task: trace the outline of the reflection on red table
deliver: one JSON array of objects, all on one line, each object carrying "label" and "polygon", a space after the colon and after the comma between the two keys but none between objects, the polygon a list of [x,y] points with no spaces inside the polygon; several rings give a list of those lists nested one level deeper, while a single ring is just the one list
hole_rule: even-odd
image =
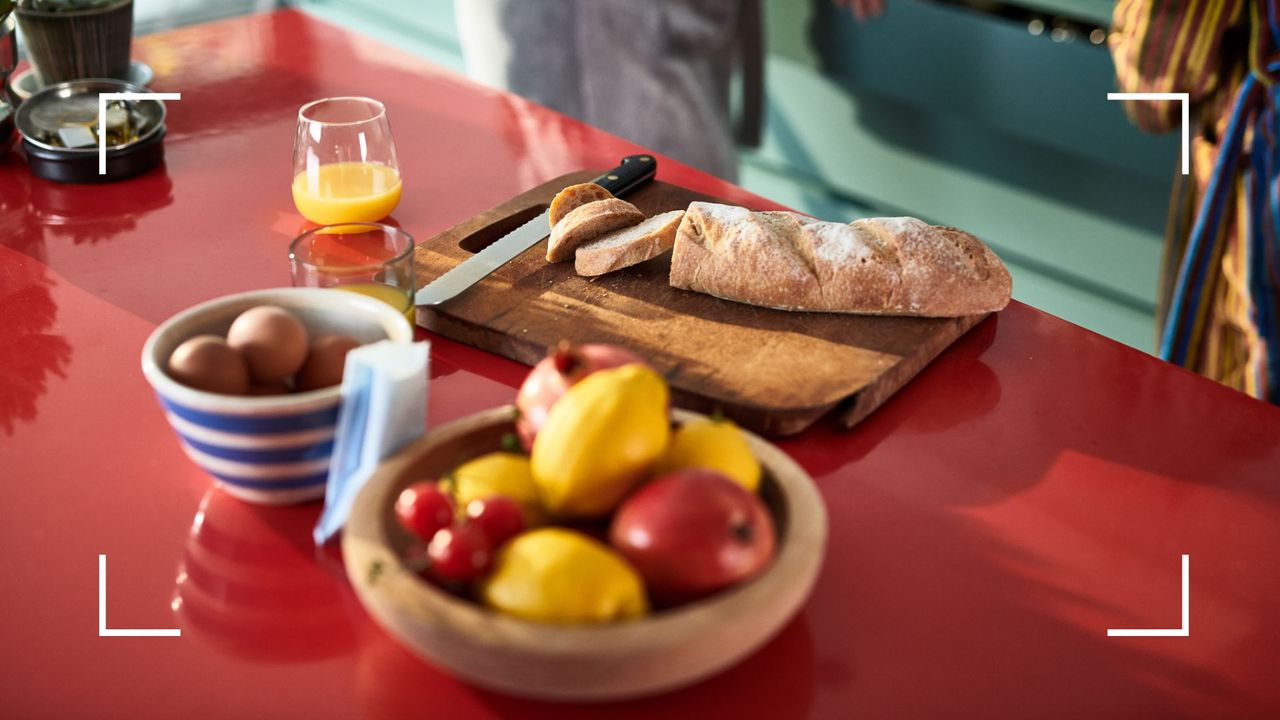
[{"label": "reflection on red table", "polygon": [[[863,425],[848,433],[824,425],[780,444],[814,475],[830,511],[831,546],[814,594],[801,615],[768,646],[725,674],[693,687],[635,703],[570,707],[500,697],[461,684],[414,658],[372,623],[350,591],[334,552],[317,553],[307,538],[319,507],[259,508],[228,499],[184,458],[138,368],[146,334],[173,312],[224,293],[289,284],[287,246],[303,224],[286,190],[296,108],[312,98],[365,93],[386,102],[409,191],[392,219],[421,240],[556,174],[609,166],[639,148],[516,98],[482,89],[393,50],[289,10],[142,38],[138,50],[158,72],[154,90],[184,93],[170,108],[165,167],[136,180],[105,186],[62,186],[29,177],[19,152],[0,158],[0,514],[4,542],[1,694],[6,717],[547,717],[864,716],[1085,717],[1280,715],[1280,412],[1018,303],[976,328]],[[477,350],[434,337],[430,422],[446,421],[511,400],[525,368]],[[1106,628],[1177,627],[1181,553],[1191,554],[1191,635],[1186,638],[1107,638]],[[96,555],[108,555],[110,627],[181,628],[181,638],[98,638]],[[660,178],[755,207],[773,204],[665,159]]]}]

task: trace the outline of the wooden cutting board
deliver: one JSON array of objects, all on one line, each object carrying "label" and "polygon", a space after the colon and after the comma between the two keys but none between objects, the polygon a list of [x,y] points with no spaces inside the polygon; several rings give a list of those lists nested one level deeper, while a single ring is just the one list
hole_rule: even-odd
[{"label": "wooden cutting board", "polygon": [[[707,413],[718,411],[749,429],[776,437],[798,433],[830,411],[847,428],[869,415],[958,337],[979,322],[985,315],[946,319],[898,318],[779,311],[736,303],[668,286],[670,254],[593,280],[575,275],[572,262],[547,264],[543,240],[453,300],[437,308],[418,307],[417,324],[444,336],[532,366],[563,338],[575,343],[604,342],[625,346],[649,359],[670,380],[676,405]],[[594,178],[600,173],[583,171],[554,179],[419,244],[415,256],[419,288],[541,211],[562,187]],[[686,207],[691,201],[715,199],[671,184],[655,181],[626,197],[648,215]]]}]

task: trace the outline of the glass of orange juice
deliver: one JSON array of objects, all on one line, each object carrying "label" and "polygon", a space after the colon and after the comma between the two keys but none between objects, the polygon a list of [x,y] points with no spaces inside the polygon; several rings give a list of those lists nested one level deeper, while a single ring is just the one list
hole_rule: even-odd
[{"label": "glass of orange juice", "polygon": [[378,223],[345,223],[314,228],[298,236],[290,245],[290,264],[293,286],[329,288],[362,294],[381,300],[403,312],[412,325],[415,321],[415,279],[413,259],[414,240],[408,233],[398,228]]},{"label": "glass of orange juice", "polygon": [[337,97],[313,101],[300,108],[294,147],[292,193],[296,207],[307,220],[322,225],[356,222],[376,222],[388,216],[398,206],[402,186],[396,151],[384,105],[379,101],[363,97]]}]

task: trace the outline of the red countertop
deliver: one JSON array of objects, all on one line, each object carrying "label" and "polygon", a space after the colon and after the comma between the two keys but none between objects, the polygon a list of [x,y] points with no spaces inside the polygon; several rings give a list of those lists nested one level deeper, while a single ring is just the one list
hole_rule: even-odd
[{"label": "red countertop", "polygon": [[[289,10],[141,38],[138,50],[158,73],[152,89],[184,95],[170,106],[166,167],[133,181],[101,186],[58,185],[31,178],[17,151],[0,160],[0,528],[3,539],[0,704],[6,717],[598,717],[604,710],[626,717],[1140,717],[1280,716],[1280,412],[1017,302],[971,332],[865,423],[849,433],[821,427],[782,444],[815,478],[830,510],[830,546],[816,590],[801,614],[770,645],[724,674],[691,688],[635,703],[576,707],[518,701],[465,686],[412,657],[372,623],[349,589],[334,553],[315,554],[309,536],[319,505],[263,509],[229,499],[184,457],[138,368],[141,344],[157,323],[184,307],[229,292],[288,284],[286,246],[303,222],[291,204],[289,160],[297,106],[320,96],[368,94],[386,102],[400,152],[406,193],[394,219],[422,240],[543,180],[581,168],[605,168],[640,148],[508,95],[481,88],[387,47]],[[434,337],[429,417],[434,424],[510,401],[524,368],[489,354]],[[103,638],[97,636],[97,556],[108,555],[107,617],[110,627],[181,628],[180,638]],[[1180,554],[1190,554],[1190,637],[1111,638],[1106,629],[1179,626]],[[767,204],[743,191],[664,158],[659,178],[744,203]]]}]

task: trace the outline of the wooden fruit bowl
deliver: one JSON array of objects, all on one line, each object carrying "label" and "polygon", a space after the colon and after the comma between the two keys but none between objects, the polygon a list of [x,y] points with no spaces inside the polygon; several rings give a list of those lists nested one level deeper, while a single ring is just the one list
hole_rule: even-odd
[{"label": "wooden fruit bowl", "polygon": [[[446,592],[418,577],[401,559],[412,538],[394,520],[393,505],[400,491],[414,480],[442,476],[458,464],[500,448],[502,436],[513,431],[514,408],[508,406],[483,412],[435,429],[382,464],[359,493],[344,534],[343,549],[347,572],[360,600],[380,624],[411,651],[464,680],[485,688],[522,697],[576,701],[622,699],[652,694],[697,682],[734,664],[764,644],[797,612],[811,591],[822,562],[827,532],[825,508],[810,477],[778,448],[754,435],[746,434],[753,451],[764,468],[761,496],[773,513],[778,535],[777,553],[771,565],[758,578],[694,603],[656,612],[640,620],[600,625],[562,625],[537,623],[497,613]],[[676,409],[675,419],[685,423],[701,416]]]}]

